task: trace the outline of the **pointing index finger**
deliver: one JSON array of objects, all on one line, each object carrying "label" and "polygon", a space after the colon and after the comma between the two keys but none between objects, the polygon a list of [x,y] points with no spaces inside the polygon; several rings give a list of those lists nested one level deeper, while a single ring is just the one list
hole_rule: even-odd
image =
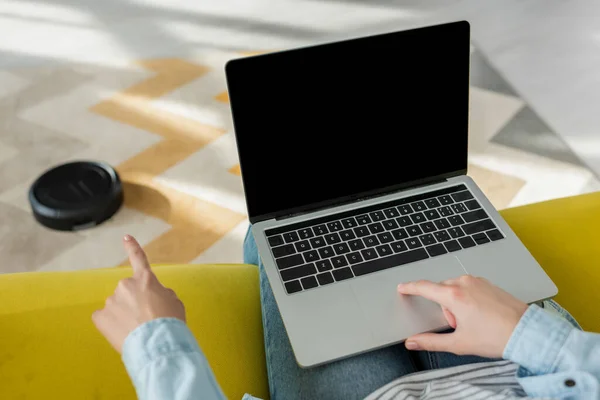
[{"label": "pointing index finger", "polygon": [[146,255],[142,248],[135,238],[129,235],[125,235],[123,239],[124,246],[128,254],[128,257],[132,267],[133,271],[134,278],[138,278],[151,271]]},{"label": "pointing index finger", "polygon": [[420,296],[433,301],[443,306],[447,306],[451,297],[449,293],[450,288],[449,286],[425,280],[421,280],[419,281],[404,283],[398,285],[398,292],[402,294]]}]

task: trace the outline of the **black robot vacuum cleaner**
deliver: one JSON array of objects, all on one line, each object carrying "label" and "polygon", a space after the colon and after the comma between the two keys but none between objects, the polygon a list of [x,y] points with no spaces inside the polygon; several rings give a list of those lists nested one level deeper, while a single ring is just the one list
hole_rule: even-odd
[{"label": "black robot vacuum cleaner", "polygon": [[70,231],[85,229],[95,226],[112,217],[119,209],[123,203],[123,188],[117,172],[107,164],[99,162],[85,162],[81,161],[66,164],[55,167],[46,172],[34,182],[29,192],[29,199],[35,219],[44,226],[55,230]]}]

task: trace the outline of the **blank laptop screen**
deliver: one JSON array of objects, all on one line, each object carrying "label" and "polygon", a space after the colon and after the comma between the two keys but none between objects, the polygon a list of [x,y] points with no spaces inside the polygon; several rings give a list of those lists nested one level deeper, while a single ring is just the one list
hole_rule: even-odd
[{"label": "blank laptop screen", "polygon": [[251,220],[326,204],[352,197],[401,187],[436,177],[449,176],[465,170],[467,166],[468,109],[470,44],[468,22],[459,22],[443,25],[340,42],[230,61],[226,67],[229,91],[248,210]]}]

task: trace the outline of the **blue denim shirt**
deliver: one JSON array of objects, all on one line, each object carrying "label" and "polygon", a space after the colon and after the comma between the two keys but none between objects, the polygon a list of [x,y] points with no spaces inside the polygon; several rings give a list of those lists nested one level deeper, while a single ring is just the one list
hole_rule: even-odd
[{"label": "blue denim shirt", "polygon": [[[600,399],[600,335],[579,330],[564,319],[533,305],[528,308],[515,329],[504,351],[504,357],[520,365],[517,374],[518,380],[529,397],[540,397],[564,399]],[[192,333],[182,321],[167,318],[154,320],[139,327],[128,336],[123,347],[123,361],[141,400],[226,399]],[[247,394],[243,400],[254,399]]]}]

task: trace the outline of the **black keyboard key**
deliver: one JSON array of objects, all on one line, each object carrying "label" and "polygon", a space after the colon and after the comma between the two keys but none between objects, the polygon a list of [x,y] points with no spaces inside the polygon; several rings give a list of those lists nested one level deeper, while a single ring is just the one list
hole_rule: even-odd
[{"label": "black keyboard key", "polygon": [[327,258],[331,257],[335,255],[332,247],[331,246],[327,246],[318,250],[319,254],[320,254],[321,258]]},{"label": "black keyboard key", "polygon": [[318,253],[317,250],[309,250],[311,251],[304,252],[303,255],[306,262],[307,263],[313,262],[319,260],[320,258]]},{"label": "black keyboard key", "polygon": [[401,228],[407,226],[412,225],[412,221],[408,216],[404,216],[402,217],[396,218],[396,220]]},{"label": "black keyboard key", "polygon": [[328,271],[333,269],[333,267],[330,261],[331,260],[325,259],[327,260],[321,260],[316,262],[315,264],[319,272],[323,272]]},{"label": "black keyboard key", "polygon": [[318,284],[316,279],[314,276],[310,276],[302,279],[301,280],[302,285],[305,290],[313,288],[318,287]]},{"label": "black keyboard key", "polygon": [[467,209],[462,203],[456,203],[458,204],[453,204],[451,207],[455,213],[459,214],[464,212],[468,210]]},{"label": "black keyboard key", "polygon": [[462,248],[458,242],[457,240],[450,240],[452,241],[445,242],[444,245],[449,252],[452,252],[457,251],[462,249]]},{"label": "black keyboard key", "polygon": [[272,248],[272,251],[275,258],[278,258],[290,255],[296,253],[296,250],[293,244],[288,244],[281,246]]},{"label": "black keyboard key", "polygon": [[291,243],[300,240],[299,235],[295,232],[289,232],[283,234],[283,237],[286,243]]},{"label": "black keyboard key", "polygon": [[452,226],[456,226],[464,224],[465,222],[462,217],[458,215],[453,215],[455,216],[448,217],[448,220]]},{"label": "black keyboard key", "polygon": [[333,246],[333,247],[337,255],[345,254],[346,253],[350,252],[350,248],[349,248],[348,244],[344,243],[340,243]]},{"label": "black keyboard key", "polygon": [[398,240],[404,239],[409,237],[407,231],[403,228],[402,228],[392,231],[392,233],[395,239]]},{"label": "black keyboard key", "polygon": [[462,191],[460,192],[451,194],[451,195],[454,200],[454,201],[459,202],[471,199],[473,199],[473,195],[468,191]]},{"label": "black keyboard key", "polygon": [[336,281],[340,281],[352,278],[354,277],[353,273],[349,267],[344,268],[338,269],[333,271],[333,275]]},{"label": "black keyboard key", "polygon": [[446,217],[453,215],[454,213],[450,207],[449,206],[445,206],[438,209],[441,216]]},{"label": "black keyboard key", "polygon": [[423,248],[415,250],[399,253],[389,257],[381,258],[356,265],[352,266],[355,275],[360,276],[394,267],[421,260],[428,259],[428,254]]},{"label": "black keyboard key", "polygon": [[392,230],[398,228],[398,224],[395,220],[391,219],[389,220],[383,221],[383,225],[386,230]]},{"label": "black keyboard key", "polygon": [[308,239],[315,236],[311,228],[305,228],[303,229],[298,230],[298,233],[301,239]]},{"label": "black keyboard key", "polygon": [[364,225],[368,224],[372,222],[369,216],[367,215],[362,215],[357,217],[356,218],[356,219],[359,225]]},{"label": "black keyboard key", "polygon": [[353,239],[357,238],[356,237],[354,233],[351,229],[350,229],[340,232],[340,237],[341,235],[342,240],[347,241]]},{"label": "black keyboard key", "polygon": [[334,282],[333,277],[330,272],[326,272],[324,273],[323,273],[316,275],[318,281],[321,286],[329,284]]},{"label": "black keyboard key", "polygon": [[473,210],[477,209],[481,207],[477,201],[475,200],[469,200],[464,203],[469,210]]},{"label": "black keyboard key", "polygon": [[478,245],[479,245],[490,242],[490,240],[485,233],[481,232],[482,233],[479,233],[472,235],[472,237]]},{"label": "black keyboard key", "polygon": [[407,215],[412,213],[413,211],[409,204],[405,205],[402,205],[397,207],[397,208],[401,215]]},{"label": "black keyboard key", "polygon": [[496,229],[486,232],[489,238],[493,241],[499,240],[505,237],[500,232],[500,231]]},{"label": "black keyboard key", "polygon": [[411,204],[412,207],[416,212],[425,211],[427,208],[424,202],[422,201],[418,201],[416,202]]},{"label": "black keyboard key", "polygon": [[391,232],[384,232],[377,235],[377,236],[381,244],[382,243],[388,243],[394,241],[394,238]]},{"label": "black keyboard key", "polygon": [[448,228],[448,232],[452,238],[457,238],[465,236],[464,232],[463,231],[460,227],[454,227],[449,229]]},{"label": "black keyboard key", "polygon": [[341,222],[342,221],[335,221],[327,223],[327,226],[330,232],[335,232],[343,230],[344,228]]},{"label": "black keyboard key", "polygon": [[315,274],[317,271],[313,263],[307,264],[296,267],[290,268],[280,271],[281,276],[284,282],[292,280],[301,278],[306,276]]},{"label": "black keyboard key", "polygon": [[381,221],[385,219],[385,215],[384,215],[383,211],[377,211],[369,213],[369,215],[374,222]]},{"label": "black keyboard key", "polygon": [[336,233],[331,233],[324,236],[327,243],[328,244],[334,244],[342,242],[340,236]]},{"label": "black keyboard key", "polygon": [[367,227],[363,226],[360,227],[354,228],[354,231],[357,237],[363,237],[371,234]]},{"label": "black keyboard key", "polygon": [[468,236],[467,237],[463,237],[458,239],[459,242],[463,248],[467,248],[475,246],[476,244],[472,238]]},{"label": "black keyboard key", "polygon": [[329,231],[325,225],[323,224],[321,225],[320,225],[313,227],[313,230],[316,236],[321,236],[325,234],[330,232]]},{"label": "black keyboard key", "polygon": [[431,257],[440,256],[438,255],[446,254],[447,252],[446,248],[441,244],[437,244],[430,246],[426,247],[427,252],[428,252]]},{"label": "black keyboard key", "polygon": [[436,220],[435,219],[434,223],[438,229],[445,229],[450,227],[450,223],[444,218]]},{"label": "black keyboard key", "polygon": [[441,204],[439,202],[436,198],[432,198],[432,199],[425,200],[425,204],[426,204],[428,208],[435,208],[440,207]]},{"label": "black keyboard key", "polygon": [[364,259],[365,260],[370,260],[376,258],[377,258],[377,254],[376,250],[372,248],[368,248],[361,251],[362,256]]},{"label": "black keyboard key", "polygon": [[294,281],[293,281],[285,283],[285,287],[288,294],[292,294],[297,292],[302,291],[302,287],[300,283],[300,281],[296,280]]},{"label": "black keyboard key", "polygon": [[445,231],[438,231],[433,234],[438,242],[443,242],[451,239],[450,235]]},{"label": "black keyboard key", "polygon": [[431,234],[426,234],[419,237],[424,246],[426,246],[437,243],[433,235]]},{"label": "black keyboard key", "polygon": [[380,244],[376,236],[374,235],[373,235],[363,239],[364,243],[365,243],[366,247],[372,247]]},{"label": "black keyboard key", "polygon": [[486,220],[482,220],[470,223],[463,226],[462,227],[462,228],[466,234],[470,235],[483,231],[490,230],[496,228],[493,222],[489,219],[484,219]]},{"label": "black keyboard key", "polygon": [[349,246],[350,247],[352,251],[356,251],[365,248],[365,246],[362,240],[360,239],[355,239],[357,240],[352,240],[348,242]]},{"label": "black keyboard key", "polygon": [[417,239],[419,238],[409,238],[411,239],[406,239],[405,242],[409,249],[414,249],[422,246],[421,242]]},{"label": "black keyboard key", "polygon": [[406,251],[408,248],[404,242],[402,241],[398,241],[391,244],[392,250],[396,253]]},{"label": "black keyboard key", "polygon": [[285,242],[284,241],[281,235],[276,235],[268,238],[269,244],[273,247],[281,245]]},{"label": "black keyboard key", "polygon": [[317,237],[309,240],[312,247],[313,248],[318,248],[322,247],[326,245],[325,239],[322,237]]},{"label": "black keyboard key", "polygon": [[380,257],[384,257],[392,254],[392,250],[390,246],[388,244],[384,244],[386,245],[383,245],[376,247],[376,250]]},{"label": "black keyboard key", "polygon": [[406,229],[409,235],[412,236],[417,236],[423,234],[423,233],[419,226],[414,225],[407,228]]},{"label": "black keyboard key", "polygon": [[368,227],[371,233],[374,234],[383,232],[385,230],[382,224],[378,222],[376,223],[375,223],[368,225]]},{"label": "black keyboard key", "polygon": [[410,217],[415,224],[416,224],[427,221],[423,213],[419,212],[411,215],[410,216]]},{"label": "black keyboard key", "polygon": [[355,227],[358,225],[355,219],[353,218],[347,218],[342,220],[343,227],[347,229]]},{"label": "black keyboard key", "polygon": [[302,241],[295,243],[296,250],[299,252],[303,252],[311,249],[311,247],[308,240],[302,240]]},{"label": "black keyboard key", "polygon": [[385,214],[387,218],[395,218],[400,216],[400,214],[396,208],[390,208],[385,210],[384,209],[384,214]]},{"label": "black keyboard key", "polygon": [[303,264],[304,262],[303,256],[300,254],[294,254],[294,255],[281,258],[277,259],[276,261],[277,265],[280,270]]},{"label": "black keyboard key", "polygon": [[483,219],[488,218],[488,216],[484,210],[482,209],[477,209],[479,210],[470,211],[466,213],[465,212],[462,216],[466,222],[472,222]]},{"label": "black keyboard key", "polygon": [[428,210],[424,212],[425,215],[428,220],[434,220],[440,218],[440,215],[437,210]]},{"label": "black keyboard key", "polygon": [[442,205],[448,205],[454,203],[454,202],[451,196],[449,195],[444,195],[439,197],[438,198],[438,199]]},{"label": "black keyboard key", "polygon": [[333,263],[334,268],[340,268],[348,265],[348,261],[347,261],[346,257],[342,256],[336,256],[331,259],[332,265]]},{"label": "black keyboard key", "polygon": [[433,222],[426,222],[421,224],[420,225],[420,226],[423,231],[423,232],[427,233],[435,231],[437,229]]},{"label": "black keyboard key", "polygon": [[352,252],[354,253],[347,254],[346,257],[348,260],[350,264],[354,264],[359,263],[363,261],[363,259],[360,253],[358,252]]}]

